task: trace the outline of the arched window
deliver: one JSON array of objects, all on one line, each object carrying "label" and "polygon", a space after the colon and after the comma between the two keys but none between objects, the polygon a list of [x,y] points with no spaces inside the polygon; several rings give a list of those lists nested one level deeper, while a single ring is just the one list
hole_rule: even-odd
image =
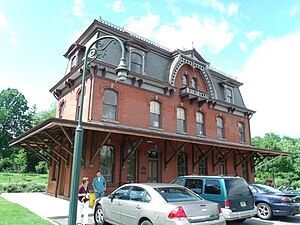
[{"label": "arched window", "polygon": [[186,120],[185,109],[181,108],[182,107],[178,107],[177,110],[177,132],[185,133],[186,131]]},{"label": "arched window", "polygon": [[159,180],[159,154],[156,150],[152,150],[152,149],[148,151],[148,177],[147,181],[150,183],[157,183]]},{"label": "arched window", "polygon": [[193,78],[192,81],[192,87],[195,89],[197,89],[197,82],[196,78]]},{"label": "arched window", "polygon": [[81,90],[80,88],[76,95],[76,107],[75,111],[76,109],[75,114],[75,120],[79,120],[78,119],[80,108],[80,100],[81,94]]},{"label": "arched window", "polygon": [[131,71],[137,73],[142,74],[142,64],[143,66],[142,61],[143,63],[142,56],[140,54],[133,52],[131,54]]},{"label": "arched window", "polygon": [[178,176],[183,176],[187,174],[187,157],[186,153],[182,152],[180,152],[177,156],[177,166]]},{"label": "arched window", "polygon": [[99,171],[101,171],[101,174],[105,177],[107,182],[109,182],[113,183],[113,178],[114,170],[113,172],[114,166],[114,148],[111,146],[105,145],[101,148],[100,152],[100,156]]},{"label": "arched window", "polygon": [[207,159],[205,158],[201,158],[198,163],[198,174],[201,175],[207,175]]},{"label": "arched window", "polygon": [[240,142],[245,142],[245,133],[244,124],[240,122],[238,124],[239,132]]},{"label": "arched window", "polygon": [[205,135],[204,119],[204,114],[201,112],[196,112],[196,118],[197,134],[200,135]]},{"label": "arched window", "polygon": [[182,79],[183,81],[182,80],[183,84],[183,87],[187,87],[189,82],[188,79],[187,75],[183,75]]},{"label": "arched window", "polygon": [[129,154],[127,160],[127,182],[136,182],[137,169],[137,165],[136,161],[137,159],[136,155],[136,151],[132,152],[132,147],[128,148],[128,153],[126,154]]},{"label": "arched window", "polygon": [[116,121],[117,119],[117,99],[118,101],[117,97],[117,93],[114,91],[110,89],[108,89],[104,91],[104,97],[102,114],[102,118],[105,119],[112,120]]},{"label": "arched window", "polygon": [[217,117],[217,136],[218,138],[222,138],[223,140],[224,136],[224,122],[222,117]]},{"label": "arched window", "polygon": [[64,114],[65,105],[65,101],[64,100],[60,103],[59,108],[59,118],[63,118]]},{"label": "arched window", "polygon": [[161,110],[160,103],[156,101],[151,101],[150,104],[150,127],[159,128],[161,127]]},{"label": "arched window", "polygon": [[219,175],[226,175],[227,173],[227,163],[225,158],[222,159],[222,157],[218,157],[219,165]]},{"label": "arched window", "polygon": [[71,60],[71,68],[75,67],[77,63],[77,59],[76,55],[72,57]]}]

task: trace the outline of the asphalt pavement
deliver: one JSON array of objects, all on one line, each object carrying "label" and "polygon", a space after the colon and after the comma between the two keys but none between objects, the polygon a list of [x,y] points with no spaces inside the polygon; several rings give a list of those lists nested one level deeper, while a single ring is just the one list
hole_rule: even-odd
[{"label": "asphalt pavement", "polygon": [[[10,201],[18,204],[28,209],[37,215],[57,225],[67,225],[68,223],[69,205],[69,201],[61,198],[57,198],[48,194],[44,193],[2,193],[1,196]],[[89,210],[89,224],[92,225],[94,224],[93,215],[93,210],[91,207]]]}]

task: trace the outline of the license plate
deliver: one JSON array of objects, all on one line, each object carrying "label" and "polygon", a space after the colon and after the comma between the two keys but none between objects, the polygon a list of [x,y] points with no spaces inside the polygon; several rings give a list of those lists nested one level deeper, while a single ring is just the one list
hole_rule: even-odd
[{"label": "license plate", "polygon": [[241,201],[243,202],[240,202],[241,207],[245,207],[246,206],[246,202],[245,201]]}]

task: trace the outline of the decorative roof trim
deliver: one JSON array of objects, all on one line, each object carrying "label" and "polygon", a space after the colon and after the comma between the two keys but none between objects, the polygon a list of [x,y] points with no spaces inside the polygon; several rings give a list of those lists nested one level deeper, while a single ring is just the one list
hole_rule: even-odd
[{"label": "decorative roof trim", "polygon": [[193,68],[195,68],[199,69],[204,77],[208,90],[208,91],[210,94],[210,98],[214,99],[215,97],[215,95],[213,83],[207,73],[204,66],[194,61],[195,60],[192,61],[188,59],[184,58],[179,55],[174,59],[170,69],[169,79],[169,83],[173,86],[174,86],[178,71],[184,65],[189,65]]}]

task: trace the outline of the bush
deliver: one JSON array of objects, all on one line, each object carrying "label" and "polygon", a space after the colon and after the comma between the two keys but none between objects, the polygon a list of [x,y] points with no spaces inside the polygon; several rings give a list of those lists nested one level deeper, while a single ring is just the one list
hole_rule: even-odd
[{"label": "bush", "polygon": [[0,184],[0,193],[6,192],[10,193],[27,192],[45,192],[47,187],[47,185],[39,183],[31,182],[33,183],[27,182],[25,183],[8,183]]},{"label": "bush", "polygon": [[6,171],[11,169],[13,165],[13,161],[11,159],[7,158],[2,158],[4,159],[0,159],[0,171]]},{"label": "bush", "polygon": [[48,172],[48,164],[46,162],[42,161],[40,161],[35,167],[36,172],[40,174],[47,174]]}]

